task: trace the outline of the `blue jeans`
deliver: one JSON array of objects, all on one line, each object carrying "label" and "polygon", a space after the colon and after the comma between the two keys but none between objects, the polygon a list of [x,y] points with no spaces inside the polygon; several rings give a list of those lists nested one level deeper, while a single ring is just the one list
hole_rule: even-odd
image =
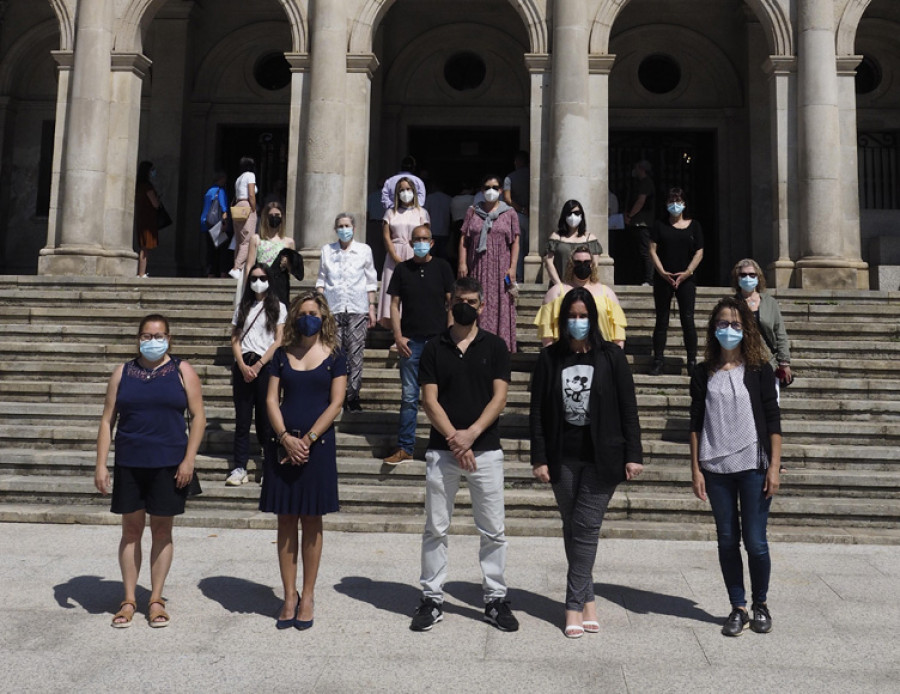
[{"label": "blue jeans", "polygon": [[408,345],[412,355],[408,358],[400,357],[399,364],[402,390],[399,423],[398,446],[408,453],[413,455],[415,444],[416,422],[420,390],[418,382],[418,374],[420,358],[426,342],[424,339],[409,339]]},{"label": "blue jeans", "polygon": [[742,536],[747,553],[753,603],[766,603],[771,568],[771,564],[766,537],[766,527],[772,498],[766,498],[763,489],[767,472],[763,470],[751,470],[727,474],[713,473],[703,470],[707,494],[716,523],[720,567],[732,607],[745,607],[746,603],[740,542]]}]

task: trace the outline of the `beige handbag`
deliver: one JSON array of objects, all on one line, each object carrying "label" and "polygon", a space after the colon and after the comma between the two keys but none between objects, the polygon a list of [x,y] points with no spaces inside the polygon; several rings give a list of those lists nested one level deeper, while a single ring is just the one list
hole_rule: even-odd
[{"label": "beige handbag", "polygon": [[236,234],[242,229],[246,223],[252,211],[249,206],[230,206],[230,212],[233,228]]}]

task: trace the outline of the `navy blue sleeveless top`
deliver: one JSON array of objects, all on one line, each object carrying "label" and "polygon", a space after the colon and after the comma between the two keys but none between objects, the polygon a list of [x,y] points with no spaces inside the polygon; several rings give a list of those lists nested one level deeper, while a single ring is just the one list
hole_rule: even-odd
[{"label": "navy blue sleeveless top", "polygon": [[179,369],[180,360],[173,357],[169,361],[155,370],[146,370],[136,359],[124,365],[117,394],[116,405],[118,420],[115,438],[115,465],[124,467],[153,468],[177,466],[184,459],[187,443],[187,428],[184,415],[187,404],[187,396],[181,380]]}]

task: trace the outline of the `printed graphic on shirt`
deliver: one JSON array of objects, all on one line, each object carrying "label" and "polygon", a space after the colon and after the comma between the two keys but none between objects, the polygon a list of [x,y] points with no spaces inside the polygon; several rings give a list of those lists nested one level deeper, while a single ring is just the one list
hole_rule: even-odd
[{"label": "printed graphic on shirt", "polygon": [[566,368],[562,371],[563,404],[565,420],[570,424],[577,426],[585,426],[590,422],[589,405],[590,393],[594,369],[592,365],[577,364]]}]

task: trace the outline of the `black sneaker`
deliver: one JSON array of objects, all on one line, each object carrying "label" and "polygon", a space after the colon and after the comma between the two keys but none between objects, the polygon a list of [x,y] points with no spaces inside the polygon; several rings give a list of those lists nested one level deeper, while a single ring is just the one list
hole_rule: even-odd
[{"label": "black sneaker", "polygon": [[443,617],[442,608],[441,604],[434,600],[429,598],[423,598],[411,622],[410,630],[420,632],[431,630],[435,623],[442,621]]},{"label": "black sneaker", "polygon": [[735,607],[734,606],[722,629],[722,634],[728,636],[740,636],[749,624],[750,619],[746,610]]},{"label": "black sneaker", "polygon": [[755,603],[751,606],[753,615],[750,624],[752,630],[757,633],[769,633],[772,629],[772,619],[766,604]]},{"label": "black sneaker", "polygon": [[495,626],[502,631],[512,632],[518,630],[519,624],[517,620],[511,611],[508,601],[498,598],[486,604],[484,616],[485,621]]},{"label": "black sneaker", "polygon": [[652,376],[658,376],[662,374],[664,370],[664,362],[661,360],[654,360],[651,368],[648,373]]}]

